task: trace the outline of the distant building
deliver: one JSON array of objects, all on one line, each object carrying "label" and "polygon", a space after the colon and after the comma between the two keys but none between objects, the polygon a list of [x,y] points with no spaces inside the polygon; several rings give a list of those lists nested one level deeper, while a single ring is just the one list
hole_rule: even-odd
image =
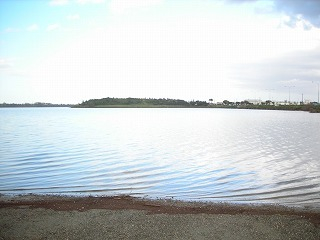
[{"label": "distant building", "polygon": [[256,105],[260,105],[262,101],[259,99],[248,99],[244,101],[247,101],[251,104]]},{"label": "distant building", "polygon": [[289,105],[289,102],[287,101],[280,101],[282,102],[278,101],[276,103],[275,101],[275,106],[284,105]]}]

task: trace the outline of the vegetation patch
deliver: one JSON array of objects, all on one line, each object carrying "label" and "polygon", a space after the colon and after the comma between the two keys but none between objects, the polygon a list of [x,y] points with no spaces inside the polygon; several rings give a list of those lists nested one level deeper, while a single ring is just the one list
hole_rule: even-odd
[{"label": "vegetation patch", "polygon": [[182,108],[191,107],[206,107],[210,104],[205,101],[192,101],[188,102],[183,100],[177,99],[173,99],[163,98],[159,99],[147,98],[111,98],[107,98],[97,99],[93,99],[85,101],[80,104],[73,106],[79,108],[169,108],[178,107]]}]

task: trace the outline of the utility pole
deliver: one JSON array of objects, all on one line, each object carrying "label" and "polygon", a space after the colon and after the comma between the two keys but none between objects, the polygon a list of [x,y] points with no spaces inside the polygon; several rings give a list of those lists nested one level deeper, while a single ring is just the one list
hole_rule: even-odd
[{"label": "utility pole", "polygon": [[318,85],[318,105],[320,103],[319,100],[319,82],[312,81],[312,83],[314,83]]},{"label": "utility pole", "polygon": [[294,86],[284,86],[288,88],[289,88],[289,105],[290,103],[290,98],[291,92],[291,88],[296,87]]}]

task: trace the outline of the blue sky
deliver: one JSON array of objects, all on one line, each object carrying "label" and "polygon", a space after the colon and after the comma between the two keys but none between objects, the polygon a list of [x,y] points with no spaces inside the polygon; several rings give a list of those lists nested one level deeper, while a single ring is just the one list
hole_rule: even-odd
[{"label": "blue sky", "polygon": [[320,80],[320,2],[316,0],[294,1],[252,0],[84,0],[18,0],[14,1],[2,0],[0,4],[0,102],[15,103],[31,102],[76,103],[93,98],[112,97],[137,97],[193,99],[221,101],[225,99],[232,101],[248,99],[261,99],[288,100],[290,91],[290,100],[299,101],[304,93],[304,100],[317,101],[317,84]]}]

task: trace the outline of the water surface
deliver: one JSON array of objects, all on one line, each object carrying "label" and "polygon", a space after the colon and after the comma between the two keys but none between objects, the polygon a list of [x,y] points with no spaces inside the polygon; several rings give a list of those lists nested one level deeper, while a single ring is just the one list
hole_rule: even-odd
[{"label": "water surface", "polygon": [[111,195],[128,194],[132,196],[155,198],[170,198],[184,200],[224,201],[239,203],[273,203],[294,206],[320,208],[320,114],[300,112],[216,109],[82,109],[60,108],[2,108],[0,114],[0,194],[18,194],[22,193],[51,194]]}]

